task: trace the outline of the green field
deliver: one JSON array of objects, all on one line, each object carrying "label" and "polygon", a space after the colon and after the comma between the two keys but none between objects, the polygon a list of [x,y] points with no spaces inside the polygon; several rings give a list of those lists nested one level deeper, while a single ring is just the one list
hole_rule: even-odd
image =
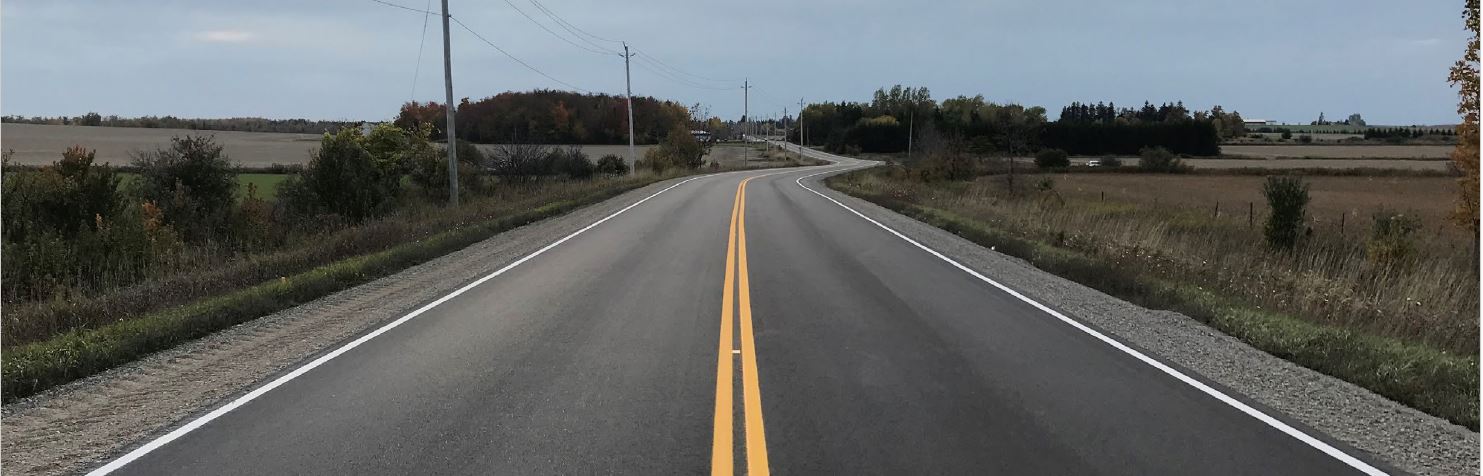
[{"label": "green field", "polygon": [[[280,184],[288,178],[290,174],[252,173],[237,174],[239,184],[238,197],[245,197],[250,185],[255,186],[257,198],[271,201],[275,199],[277,190]],[[118,173],[121,179],[120,187],[128,188],[139,178],[137,173]]]}]

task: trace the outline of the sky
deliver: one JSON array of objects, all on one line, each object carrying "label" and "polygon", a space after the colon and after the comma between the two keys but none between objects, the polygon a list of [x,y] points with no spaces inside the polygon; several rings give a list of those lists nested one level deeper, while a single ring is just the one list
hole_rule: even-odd
[{"label": "sky", "polygon": [[[1334,120],[1359,112],[1371,124],[1456,124],[1456,91],[1445,82],[1448,67],[1463,54],[1462,1],[1280,0],[1217,1],[1199,0],[988,0],[912,2],[861,0],[645,1],[535,0],[580,32],[573,33],[544,14],[532,0],[449,0],[452,15],[479,35],[545,74],[520,65],[455,23],[451,31],[454,98],[480,98],[511,90],[574,88],[621,95],[624,85],[623,59],[615,53],[620,39],[641,53],[632,63],[633,93],[704,106],[713,115],[735,120],[743,113],[743,79],[754,85],[748,103],[754,118],[796,113],[799,101],[868,101],[875,89],[896,84],[928,87],[935,99],[980,94],[994,102],[1044,106],[1053,118],[1069,102],[1111,101],[1122,106],[1178,101],[1195,110],[1218,104],[1247,118],[1307,124],[1322,112]],[[443,102],[439,17],[364,0],[260,1],[6,0],[0,12],[0,115],[79,115],[92,111],[123,116],[238,117],[386,120],[408,99]],[[386,0],[418,10],[440,8],[432,0]]]}]

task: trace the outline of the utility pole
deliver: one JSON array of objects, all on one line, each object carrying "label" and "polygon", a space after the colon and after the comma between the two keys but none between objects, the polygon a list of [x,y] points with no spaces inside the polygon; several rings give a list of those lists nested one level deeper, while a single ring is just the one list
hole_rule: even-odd
[{"label": "utility pole", "polygon": [[633,109],[631,87],[631,76],[629,64],[632,56],[625,42],[623,42],[624,52],[623,56],[625,60],[626,96],[628,120],[629,129],[628,138],[629,145],[628,152],[630,165],[634,163],[639,159],[636,155],[635,147]]},{"label": "utility pole", "polygon": [[787,118],[787,110],[786,106],[783,110],[782,120],[783,124],[783,138],[782,145],[779,146],[785,150],[786,150],[787,134],[786,120]]},{"label": "utility pole", "polygon": [[798,124],[800,132],[800,142],[799,140],[800,153],[802,153],[802,149],[806,144],[804,123],[802,118],[804,110],[804,100],[801,96],[799,103],[799,113]]},{"label": "utility pole", "polygon": [[907,161],[910,162],[911,158],[913,145],[914,127],[914,117],[915,109],[913,109],[910,114],[909,125],[908,146],[907,157]]},{"label": "utility pole", "polygon": [[[750,132],[751,118],[749,115],[749,91],[750,87],[748,79],[744,78],[744,100],[743,131],[744,143],[747,142],[745,138]],[[748,144],[744,151],[744,163],[749,162],[750,154],[750,147]]]},{"label": "utility pole", "polygon": [[451,74],[451,65],[448,0],[441,0],[442,15],[444,58],[446,128],[449,180],[449,205],[455,207],[459,205],[458,177],[458,164],[456,155],[455,120]]}]

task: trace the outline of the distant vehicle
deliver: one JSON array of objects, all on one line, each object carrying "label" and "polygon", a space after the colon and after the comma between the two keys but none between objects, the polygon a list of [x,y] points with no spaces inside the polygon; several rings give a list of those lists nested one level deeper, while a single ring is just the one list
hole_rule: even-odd
[{"label": "distant vehicle", "polygon": [[1089,160],[1086,164],[1087,167],[1098,167],[1102,166],[1102,161],[1098,159],[1091,159],[1093,160]]}]

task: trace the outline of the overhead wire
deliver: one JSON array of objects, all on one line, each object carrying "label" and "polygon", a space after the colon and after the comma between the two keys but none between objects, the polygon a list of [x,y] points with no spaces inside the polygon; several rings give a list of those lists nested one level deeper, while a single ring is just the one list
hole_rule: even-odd
[{"label": "overhead wire", "polygon": [[411,89],[410,100],[415,101],[416,97],[416,89],[420,74],[420,65],[424,50],[428,24],[431,14],[431,0],[427,0],[424,12],[424,16],[422,30],[419,40],[419,45],[417,58],[415,66]]},{"label": "overhead wire", "polygon": [[[586,31],[563,19],[553,11],[536,0],[529,0],[539,10],[555,21],[565,29],[582,39],[584,34],[586,37],[590,37],[597,40],[617,44],[623,43],[622,41],[605,38]],[[596,44],[588,41],[589,44]]]},{"label": "overhead wire", "polygon": [[[619,53],[610,49],[599,47],[596,49],[582,45],[552,30],[526,13],[509,0],[502,0],[509,6],[522,16],[548,33],[575,47],[595,54],[604,55],[622,55]],[[579,35],[573,33],[579,39],[583,38]]]},{"label": "overhead wire", "polygon": [[481,35],[465,24],[455,16],[449,15],[449,19],[488,45],[512,60],[530,70],[554,82],[584,93],[591,93],[592,91],[579,87],[567,82],[560,80],[529,64],[515,56]]}]

